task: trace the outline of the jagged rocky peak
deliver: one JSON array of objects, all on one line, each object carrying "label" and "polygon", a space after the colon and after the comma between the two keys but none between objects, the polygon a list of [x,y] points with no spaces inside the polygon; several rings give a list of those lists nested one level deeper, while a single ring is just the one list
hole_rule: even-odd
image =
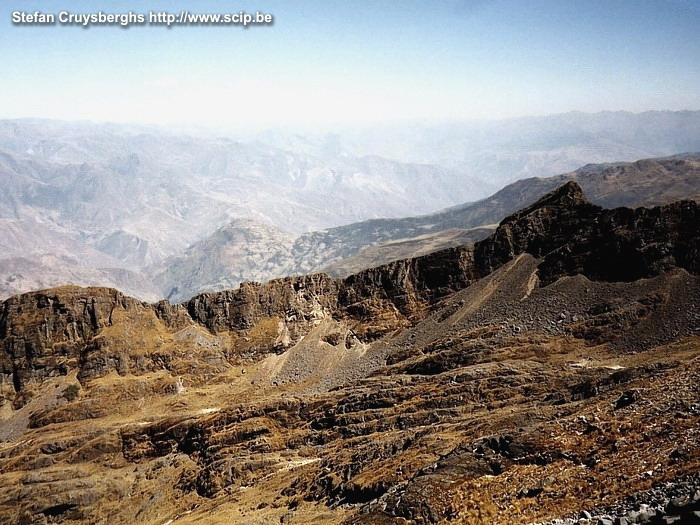
[{"label": "jagged rocky peak", "polygon": [[570,181],[546,195],[531,205],[505,218],[494,233],[486,239],[476,244],[476,251],[480,265],[480,274],[486,275],[518,254],[527,252],[537,257],[543,256],[570,241],[569,235],[581,224],[588,223],[591,217],[599,215],[603,209],[590,203],[577,183]]},{"label": "jagged rocky peak", "polygon": [[543,196],[533,204],[522,209],[512,214],[501,221],[501,225],[521,220],[525,217],[534,214],[540,213],[544,210],[561,210],[567,207],[591,206],[582,189],[578,183],[574,181],[570,181]]},{"label": "jagged rocky peak", "polygon": [[504,219],[491,236],[475,245],[475,259],[480,275],[484,276],[521,253],[529,253],[544,260],[540,265],[540,277],[544,283],[552,282],[560,277],[579,273],[596,280],[613,281],[630,281],[656,275],[673,267],[680,267],[697,274],[699,268],[700,239],[697,232],[700,227],[700,207],[695,201],[684,201],[652,208],[619,208],[607,210],[588,202],[577,183],[569,182],[530,206]]}]

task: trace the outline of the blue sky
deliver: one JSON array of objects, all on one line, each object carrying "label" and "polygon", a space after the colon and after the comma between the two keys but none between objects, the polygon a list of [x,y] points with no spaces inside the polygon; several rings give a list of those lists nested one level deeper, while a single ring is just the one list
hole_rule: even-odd
[{"label": "blue sky", "polygon": [[[134,2],[18,0],[2,4],[0,43],[2,62],[0,118],[35,117],[159,123],[238,124],[294,124],[427,118],[497,118],[577,111],[672,109],[700,109],[700,0],[649,0],[609,1],[544,0],[522,1],[304,0],[277,2],[182,0]],[[11,23],[12,11],[107,13],[162,11],[178,12],[184,9],[194,12],[268,12],[276,17],[272,27],[188,27],[136,26],[125,30],[118,27],[18,26]]]}]

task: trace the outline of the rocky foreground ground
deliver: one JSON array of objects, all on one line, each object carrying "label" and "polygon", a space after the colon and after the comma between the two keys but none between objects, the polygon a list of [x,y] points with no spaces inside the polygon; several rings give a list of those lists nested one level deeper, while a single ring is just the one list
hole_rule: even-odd
[{"label": "rocky foreground ground", "polygon": [[700,451],[700,206],[690,201],[647,210],[604,210],[587,202],[575,183],[570,183],[503,221],[493,235],[479,243],[387,265],[340,280],[318,275],[241,286],[238,290],[198,296],[181,305],[141,303],[110,289],[65,287],[12,297],[0,306],[0,369],[3,379],[0,412],[0,523],[326,523],[367,524],[438,523],[697,523]]}]

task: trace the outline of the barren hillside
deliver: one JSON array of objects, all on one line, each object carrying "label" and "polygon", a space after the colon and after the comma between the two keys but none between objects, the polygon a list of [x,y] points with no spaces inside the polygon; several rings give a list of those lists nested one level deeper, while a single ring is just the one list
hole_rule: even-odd
[{"label": "barren hillside", "polygon": [[0,436],[0,521],[22,523],[530,523],[570,517],[623,518],[639,524],[652,513],[693,518],[700,462],[699,403],[700,353],[700,206],[690,200],[654,208],[605,210],[588,202],[573,181],[504,220],[492,235],[480,242],[370,269],[340,280],[319,273],[198,296],[181,305],[143,303],[110,289],[66,287],[13,296],[0,306],[0,369],[3,373]]}]

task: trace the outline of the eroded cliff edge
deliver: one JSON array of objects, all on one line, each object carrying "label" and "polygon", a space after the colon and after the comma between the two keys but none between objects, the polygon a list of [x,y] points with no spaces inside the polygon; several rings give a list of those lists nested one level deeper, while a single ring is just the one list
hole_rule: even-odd
[{"label": "eroded cliff edge", "polygon": [[325,317],[344,322],[352,339],[365,343],[411,325],[425,317],[433,305],[447,295],[461,290],[525,252],[539,258],[538,279],[545,285],[563,276],[581,274],[595,281],[631,281],[654,276],[675,267],[696,274],[700,273],[700,206],[691,200],[649,209],[604,209],[588,202],[576,182],[569,182],[530,206],[504,219],[493,235],[473,246],[462,246],[369,269],[344,279],[333,279],[324,274],[279,279],[265,284],[246,283],[236,290],[201,294],[180,305],[143,303],[111,289],[66,287],[24,294],[7,299],[0,307],[1,372],[17,393],[28,383],[77,370],[79,379],[92,379],[115,369],[118,373],[154,371],[168,366],[174,355],[188,353],[186,341],[173,337],[187,328],[205,330],[221,339],[215,350],[218,359],[255,358],[292,347]]}]

